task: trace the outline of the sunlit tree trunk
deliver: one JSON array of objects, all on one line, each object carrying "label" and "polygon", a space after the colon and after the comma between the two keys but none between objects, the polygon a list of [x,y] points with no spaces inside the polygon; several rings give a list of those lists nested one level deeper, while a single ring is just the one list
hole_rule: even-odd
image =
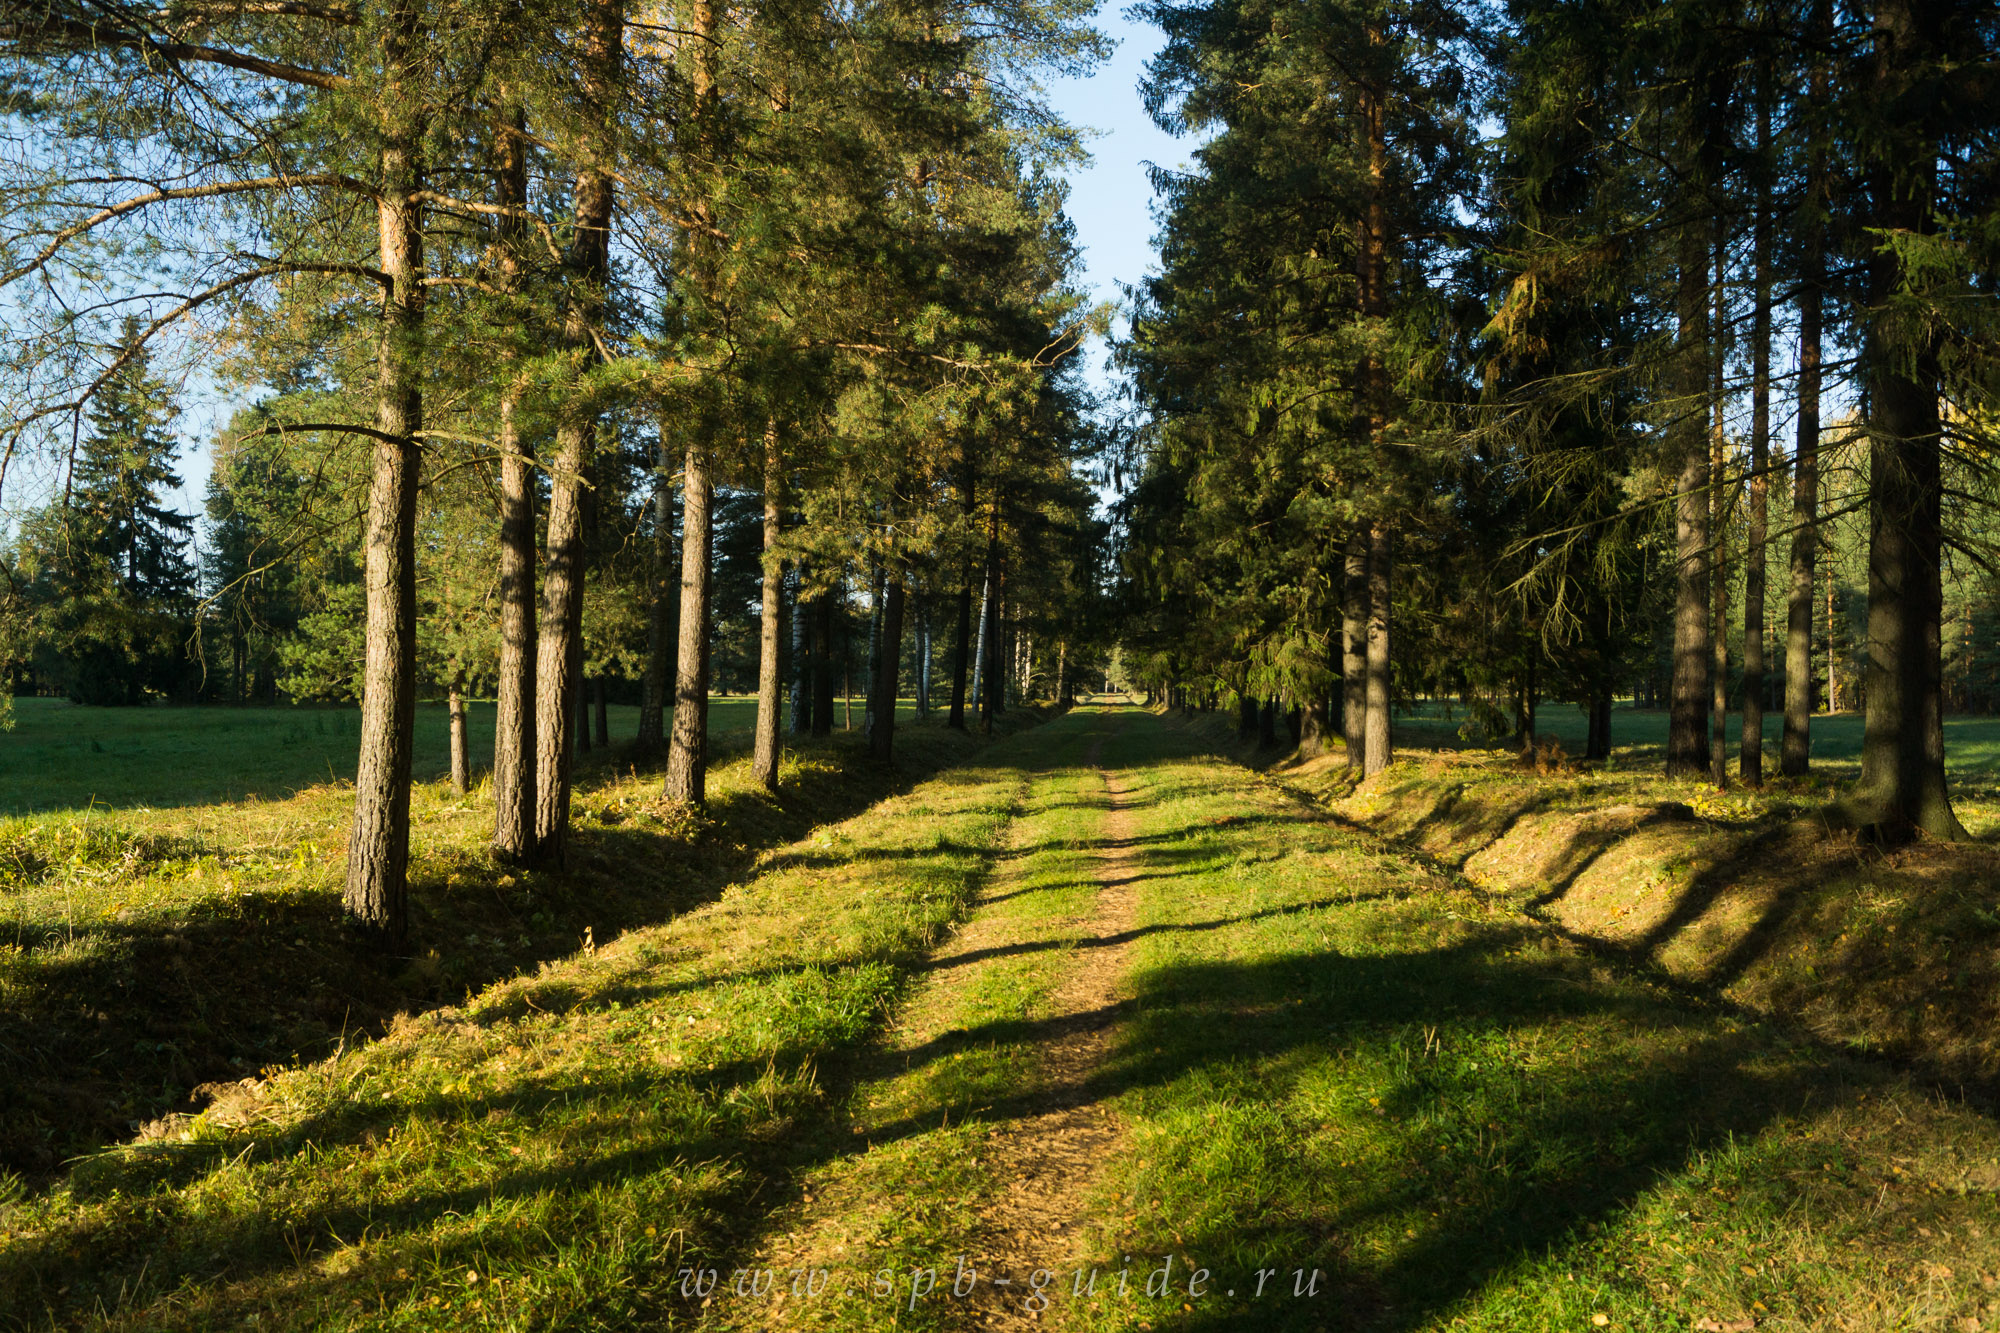
[{"label": "sunlit tree trunk", "polygon": [[454,681],[448,695],[450,763],[450,785],[454,794],[461,797],[468,793],[470,781],[470,767],[468,747],[466,705],[463,693],[463,676]]},{"label": "sunlit tree trunk", "polygon": [[666,743],[664,722],[673,675],[679,591],[671,493],[674,461],[670,451],[670,432],[662,419],[657,440],[653,500],[653,540],[648,573],[648,637],[644,687],[636,741],[641,752],[655,753]]},{"label": "sunlit tree trunk", "polygon": [[[381,149],[377,212],[381,271],[386,277],[376,371],[376,430],[363,551],[366,610],[361,729],[354,812],[343,897],[345,911],[397,948],[407,931],[407,875],[415,681],[416,599],[415,539],[423,358],[423,229],[417,193],[424,187],[418,154],[423,128],[410,120],[395,122]],[[397,13],[383,51],[392,68],[401,67],[418,41],[414,11]]]},{"label": "sunlit tree trunk", "polygon": [[709,628],[712,567],[712,511],[713,489],[707,461],[698,445],[691,445],[686,456],[683,492],[681,590],[674,717],[664,792],[668,801],[694,806],[705,804],[705,780],[709,675]]},{"label": "sunlit tree trunk", "polygon": [[783,613],[784,563],[779,548],[781,533],[782,468],[776,423],[767,426],[763,466],[763,541],[758,700],[752,763],[753,779],[768,790],[777,790],[780,755],[780,711],[783,703],[780,654]]},{"label": "sunlit tree trunk", "polygon": [[1344,577],[1341,634],[1342,686],[1342,732],[1349,767],[1360,770],[1364,762],[1367,703],[1368,548],[1366,530],[1358,530],[1349,537],[1344,554]]},{"label": "sunlit tree trunk", "polygon": [[1370,528],[1368,568],[1369,606],[1366,661],[1367,709],[1364,742],[1364,774],[1371,777],[1386,768],[1392,760],[1391,622],[1390,613],[1392,586],[1392,538],[1385,524],[1377,523]]},{"label": "sunlit tree trunk", "polygon": [[[504,861],[528,861],[534,853],[537,634],[536,545],[536,483],[533,447],[520,430],[519,415],[522,384],[511,354],[504,357],[498,414],[499,472],[499,595],[500,629],[493,779],[495,806],[494,850]],[[521,283],[527,197],[525,118],[517,108],[499,142],[498,180],[501,205],[509,211],[499,219],[498,284],[503,292],[518,294]]]},{"label": "sunlit tree trunk", "polygon": [[[597,416],[586,389],[576,388],[558,416],[553,460],[537,675],[536,861],[560,866],[566,850],[573,745],[583,749],[585,738],[574,735],[583,661],[581,638]],[[590,160],[576,174],[573,203],[575,231],[565,263],[573,282],[561,338],[573,373],[581,374],[597,361],[594,334],[603,321],[614,198],[614,177],[608,160]],[[623,33],[623,0],[592,0],[586,17],[582,66],[586,91],[603,101],[619,76]],[[595,157],[609,152],[606,140],[591,145]]]}]

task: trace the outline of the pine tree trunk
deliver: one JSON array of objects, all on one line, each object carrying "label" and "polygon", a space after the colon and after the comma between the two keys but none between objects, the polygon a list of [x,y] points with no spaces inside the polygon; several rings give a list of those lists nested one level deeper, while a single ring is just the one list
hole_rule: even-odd
[{"label": "pine tree trunk", "polygon": [[982,731],[991,733],[991,711],[987,682],[991,652],[994,569],[997,551],[997,540],[989,540],[980,606],[976,654],[973,667],[972,692],[977,707]]},{"label": "pine tree trunk", "polygon": [[881,621],[880,661],[872,681],[873,693],[869,709],[872,723],[869,734],[870,751],[874,758],[887,764],[892,758],[901,646],[905,605],[905,588],[900,572],[890,574],[885,580]]},{"label": "pine tree trunk", "polygon": [[[1770,191],[1760,178],[1753,230],[1752,425],[1746,544],[1743,669],[1744,693],[1738,776],[1752,787],[1762,786],[1764,774],[1762,733],[1765,686],[1765,666],[1768,494],[1771,314],[1769,258],[1770,242]],[[1757,119],[1759,156],[1768,151],[1770,140],[1769,94],[1760,86]]]},{"label": "pine tree trunk", "polygon": [[1368,569],[1369,607],[1366,658],[1366,695],[1367,711],[1364,740],[1364,775],[1373,777],[1392,762],[1391,622],[1390,613],[1392,586],[1392,538],[1385,524],[1372,524],[1369,534]]},{"label": "pine tree trunk", "polygon": [[653,543],[649,561],[648,636],[645,676],[636,743],[642,753],[655,754],[665,745],[665,716],[670,692],[677,635],[677,609],[679,595],[671,493],[672,459],[669,452],[671,435],[663,418],[656,447],[656,475],[653,502]]},{"label": "pine tree trunk", "polygon": [[988,613],[991,623],[985,635],[989,655],[985,665],[985,730],[991,731],[994,718],[1005,711],[1005,694],[1006,678],[1002,668],[1002,655],[1004,636],[1003,612],[1006,592],[1006,572],[1004,554],[996,546],[991,574],[992,589]]},{"label": "pine tree trunk", "polygon": [[1277,737],[1277,699],[1273,696],[1261,700],[1258,716],[1258,743],[1260,748],[1269,748],[1276,745]]},{"label": "pine tree trunk", "polygon": [[[536,862],[559,867],[565,859],[573,748],[587,748],[584,736],[570,734],[575,725],[583,660],[581,635],[597,413],[579,389],[562,407],[556,424],[537,673],[537,765],[535,811]],[[588,162],[577,171],[573,201],[575,232],[564,264],[573,282],[561,339],[572,373],[583,374],[597,359],[594,334],[603,322],[615,185],[608,162]],[[585,25],[583,67],[586,91],[603,100],[619,75],[623,33],[622,0],[591,0]]]},{"label": "pine tree trunk", "polygon": [[593,748],[589,700],[590,680],[580,666],[573,674],[575,685],[575,721],[573,734],[577,753],[590,753]]},{"label": "pine tree trunk", "polygon": [[451,789],[455,795],[464,796],[469,791],[470,777],[466,709],[461,680],[450,688],[448,699],[449,719],[450,774]]},{"label": "pine tree trunk", "polygon": [[1348,766],[1358,770],[1363,768],[1367,710],[1368,548],[1366,531],[1358,529],[1349,537],[1345,551],[1341,634],[1342,666],[1342,731]]},{"label": "pine tree trunk", "polygon": [[1710,591],[1710,470],[1703,428],[1704,415],[1695,408],[1707,391],[1707,252],[1696,227],[1685,227],[1679,256],[1677,358],[1679,362],[1682,406],[1672,430],[1681,466],[1676,492],[1676,588],[1672,674],[1666,772],[1671,776],[1700,775],[1709,769],[1709,746],[1711,646],[1707,603]]},{"label": "pine tree trunk", "polygon": [[1728,783],[1727,747],[1728,623],[1729,588],[1726,549],[1733,495],[1726,484],[1727,416],[1726,364],[1728,352],[1726,295],[1727,223],[1718,218],[1713,256],[1714,269],[1710,407],[1710,479],[1712,556],[1710,585],[1712,673],[1711,734],[1709,777],[1718,788]]},{"label": "pine tree trunk", "polygon": [[[381,269],[388,279],[378,348],[376,430],[364,549],[366,612],[361,729],[354,812],[343,897],[345,911],[396,948],[406,937],[410,790],[414,719],[416,615],[415,535],[419,456],[415,435],[421,429],[423,345],[423,233],[420,204],[411,197],[424,187],[416,149],[422,137],[418,126],[399,125],[380,150],[381,189],[377,199]],[[415,42],[414,15],[404,10],[384,46],[393,68]]]},{"label": "pine tree trunk", "polygon": [[[1949,801],[1942,730],[1942,434],[1939,336],[1929,326],[1909,327],[1889,311],[1909,278],[1895,247],[1876,247],[1868,264],[1869,302],[1876,314],[1863,339],[1862,374],[1867,393],[1870,444],[1867,657],[1862,775],[1855,802],[1878,837],[1896,842],[1920,832],[1946,840],[1966,837]],[[1906,125],[1876,166],[1869,191],[1873,227],[1916,235],[1934,232],[1938,153],[1929,123]],[[1924,69],[1945,56],[1939,33],[1941,9],[1911,0],[1884,0],[1874,9],[1876,104],[1897,106]],[[1919,117],[1939,114],[1925,107]]]},{"label": "pine tree trunk", "polygon": [[691,444],[686,455],[683,494],[683,534],[675,704],[671,742],[664,790],[667,801],[693,806],[704,805],[707,729],[713,489],[706,458],[698,445]]},{"label": "pine tree trunk", "polygon": [[966,729],[965,718],[968,678],[972,665],[972,625],[974,600],[969,571],[958,596],[954,648],[951,671],[951,691],[947,722],[949,726],[962,731]]},{"label": "pine tree trunk", "polygon": [[787,582],[792,595],[791,645],[790,732],[795,736],[806,736],[812,734],[813,686],[813,627],[815,616],[814,605],[803,597],[803,571],[796,562],[788,573]]},{"label": "pine tree trunk", "polygon": [[1243,691],[1239,696],[1239,714],[1237,732],[1238,741],[1248,742],[1257,736],[1259,712],[1258,700],[1252,695]]},{"label": "pine tree trunk", "polygon": [[[812,735],[829,736],[833,730],[835,689],[834,656],[835,592],[831,589],[815,600],[815,640],[814,699],[812,719]],[[835,589],[842,587],[836,582]]]},{"label": "pine tree trunk", "polygon": [[[535,708],[537,652],[536,537],[537,486],[532,443],[523,437],[518,420],[522,385],[511,353],[504,358],[498,413],[499,473],[499,599],[500,629],[493,779],[495,814],[494,852],[504,861],[519,863],[532,859],[535,842]],[[498,175],[502,207],[523,212],[527,204],[525,116],[516,108],[498,144]],[[526,225],[520,216],[503,216],[499,223],[499,285],[505,293],[519,292]]]},{"label": "pine tree trunk", "polygon": [[763,542],[758,703],[752,765],[753,780],[768,790],[775,791],[778,784],[782,682],[780,654],[783,613],[784,562],[778,548],[781,535],[782,471],[776,424],[766,426],[763,486]]},{"label": "pine tree trunk", "polygon": [[878,560],[872,564],[870,572],[870,607],[868,653],[862,691],[863,699],[863,728],[865,734],[872,734],[874,724],[873,709],[876,697],[876,681],[882,673],[881,655],[886,572]]},{"label": "pine tree trunk", "polygon": [[[1813,634],[1815,563],[1820,539],[1817,522],[1824,264],[1822,234],[1818,212],[1825,204],[1825,152],[1816,146],[1809,151],[1801,241],[1801,262],[1796,439],[1793,464],[1792,535],[1789,557],[1785,711],[1780,770],[1786,777],[1804,777],[1810,770],[1810,730],[1813,707]],[[1822,102],[1826,94],[1826,60],[1814,58],[1808,92],[1813,101]],[[1827,0],[1815,4],[1814,28],[1823,35],[1831,25],[1831,7]]]},{"label": "pine tree trunk", "polygon": [[915,620],[914,663],[916,676],[913,695],[915,717],[919,721],[927,720],[930,712],[928,693],[931,679],[929,610],[928,597],[919,595]]},{"label": "pine tree trunk", "polygon": [[601,672],[593,680],[592,696],[594,715],[594,738],[596,746],[601,749],[608,749],[609,743],[607,683],[605,677]]}]

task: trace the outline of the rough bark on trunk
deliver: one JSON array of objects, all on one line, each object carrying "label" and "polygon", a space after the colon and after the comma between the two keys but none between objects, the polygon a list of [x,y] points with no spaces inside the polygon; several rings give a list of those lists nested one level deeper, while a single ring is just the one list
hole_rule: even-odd
[{"label": "rough bark on trunk", "polygon": [[[597,412],[581,392],[564,405],[556,423],[537,672],[537,761],[535,807],[536,862],[560,866],[565,856],[571,779],[572,741],[582,664],[581,633]],[[576,172],[573,204],[575,232],[564,263],[573,283],[561,333],[573,373],[584,373],[597,360],[595,332],[603,322],[615,180],[608,161],[591,161]],[[583,63],[585,90],[603,100],[619,75],[623,30],[622,0],[592,0],[585,24]]]},{"label": "rough bark on trunk", "polygon": [[[517,423],[522,385],[512,368],[513,356],[506,356],[498,412],[498,441],[500,450],[499,577],[500,628],[493,780],[495,803],[494,851],[501,859],[517,863],[531,859],[534,851],[536,651],[536,480],[532,445],[524,439]],[[525,120],[517,110],[500,143],[499,177],[503,206],[525,211],[527,198]],[[510,294],[519,290],[525,225],[520,216],[500,220],[499,286]]]},{"label": "rough bark on trunk", "polygon": [[[1768,189],[1760,187],[1753,227],[1752,425],[1746,544],[1743,666],[1744,688],[1738,774],[1746,785],[1761,786],[1764,777],[1762,740],[1765,663],[1768,487],[1771,314],[1769,260],[1770,202]],[[1770,134],[1769,100],[1759,92],[1758,135],[1760,151],[1768,146]]]},{"label": "rough bark on trunk", "polygon": [[782,681],[780,655],[783,613],[784,562],[778,548],[781,536],[782,466],[776,426],[772,424],[766,428],[763,476],[763,540],[758,699],[752,766],[753,779],[768,790],[775,791],[778,783]]},{"label": "rough bark on trunk", "polygon": [[[1817,146],[1808,151],[1801,235],[1797,409],[1792,506],[1793,533],[1789,556],[1785,710],[1780,769],[1785,776],[1805,776],[1810,770],[1810,733],[1814,680],[1812,657],[1815,565],[1819,540],[1817,521],[1824,265],[1820,211],[1825,205],[1825,151]],[[1822,105],[1827,93],[1826,59],[1814,57],[1809,82],[1809,100]],[[1822,0],[1815,5],[1814,29],[1823,35],[1831,28],[1831,5]]]},{"label": "rough bark on trunk", "polygon": [[1680,363],[1681,404],[1671,430],[1681,466],[1676,492],[1676,589],[1670,710],[1666,768],[1668,775],[1698,775],[1708,771],[1711,650],[1707,600],[1710,592],[1710,473],[1702,407],[1707,389],[1707,256],[1698,231],[1690,225],[1684,229],[1679,263],[1677,355]]},{"label": "rough bark on trunk", "polygon": [[636,742],[641,753],[655,753],[664,746],[667,702],[670,693],[677,633],[678,580],[671,493],[674,461],[670,455],[670,432],[662,419],[656,449],[653,507],[654,538],[648,564],[648,636],[646,669]]},{"label": "rough bark on trunk", "polygon": [[885,580],[881,621],[880,661],[871,683],[873,696],[870,703],[871,726],[868,739],[872,757],[886,763],[892,759],[900,656],[906,593],[900,572],[892,572]]},{"label": "rough bark on trunk", "polygon": [[1368,545],[1365,530],[1357,530],[1349,537],[1345,551],[1341,634],[1342,668],[1342,732],[1349,767],[1360,769],[1364,761],[1367,702]]},{"label": "rough bark on trunk", "polygon": [[1391,624],[1390,613],[1392,586],[1392,537],[1385,524],[1377,523],[1370,527],[1368,561],[1369,614],[1367,623],[1366,690],[1367,713],[1364,742],[1364,774],[1371,777],[1386,768],[1392,760]]},{"label": "rough bark on trunk", "polygon": [[[400,125],[381,149],[381,188],[377,201],[381,269],[387,277],[378,346],[376,429],[364,547],[366,610],[361,729],[354,812],[343,896],[344,910],[395,947],[404,940],[407,927],[407,873],[416,625],[415,540],[423,352],[423,234],[420,204],[412,197],[424,187],[418,157],[419,127]],[[415,16],[406,12],[385,44],[394,68],[415,40]]]},{"label": "rough bark on trunk", "polygon": [[466,709],[461,682],[455,682],[448,694],[450,761],[450,785],[454,794],[461,797],[468,793],[470,781],[470,769],[467,739],[467,726]]},{"label": "rough bark on trunk", "polygon": [[[1862,773],[1855,806],[1876,836],[1895,842],[1922,833],[1951,840],[1966,836],[1949,803],[1942,729],[1942,498],[1939,334],[1928,324],[1912,326],[1889,312],[1908,279],[1899,250],[1882,245],[1868,264],[1869,303],[1877,313],[1865,333],[1862,358],[1870,442],[1867,642]],[[1938,153],[1926,111],[1920,110],[1881,154],[1869,182],[1870,223],[1892,234],[1933,232]],[[1874,85],[1879,105],[1894,106],[1907,95],[1920,70],[1942,57],[1936,9],[1910,0],[1885,0],[1874,9]]]},{"label": "rough bark on trunk", "polygon": [[686,455],[683,492],[683,534],[675,704],[664,792],[668,801],[697,807],[705,803],[713,489],[706,458],[698,445],[691,444]]}]

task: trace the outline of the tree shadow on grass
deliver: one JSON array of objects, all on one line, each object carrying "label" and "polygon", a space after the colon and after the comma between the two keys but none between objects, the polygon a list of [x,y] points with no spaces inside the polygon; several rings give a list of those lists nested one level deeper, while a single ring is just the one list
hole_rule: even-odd
[{"label": "tree shadow on grass", "polygon": [[397,1013],[428,1010],[575,951],[587,935],[602,945],[628,929],[669,920],[712,899],[756,870],[760,854],[908,788],[949,763],[978,759],[969,744],[926,748],[895,771],[846,755],[841,763],[803,766],[776,796],[739,788],[717,793],[702,832],[682,837],[633,821],[610,824],[579,818],[572,827],[567,868],[528,875],[475,855],[415,860],[410,894],[411,942],[407,955],[385,958],[375,941],[351,930],[333,893],[303,894],[281,883],[196,899],[186,907],[133,920],[21,921],[5,973],[10,998],[0,1010],[0,1168],[49,1184],[65,1160],[127,1137],[143,1123],[172,1111],[194,1109],[193,1089],[324,1056],[346,1041],[380,1032]]}]

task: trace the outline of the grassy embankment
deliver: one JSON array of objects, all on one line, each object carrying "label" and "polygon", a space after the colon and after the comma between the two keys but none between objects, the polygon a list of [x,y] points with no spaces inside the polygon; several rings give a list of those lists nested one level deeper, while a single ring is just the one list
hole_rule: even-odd
[{"label": "grassy embankment", "polygon": [[[1312,808],[1152,716],[1088,711],[989,748],[969,766],[766,858],[766,874],[708,906],[413,1023],[384,1040],[243,1090],[170,1137],[95,1157],[59,1189],[0,1214],[0,1287],[9,1320],[139,1327],[619,1327],[639,1322],[967,1328],[974,1308],[948,1296],[954,1252],[981,1253],[998,1203],[981,1154],[1048,1096],[1037,1054],[1062,1038],[1044,1004],[1090,952],[1074,946],[1103,844],[1116,842],[1134,902],[1125,989],[1108,1056],[1080,1081],[1124,1131],[1096,1160],[1065,1164],[1088,1177],[1081,1239],[1047,1243],[1055,1323],[1082,1329],[1825,1328],[1963,1330],[2000,1320],[2000,1126],[1873,1062],[1832,1053],[1589,952],[1519,910]],[[828,1267],[829,1287],[797,1310],[730,1294],[735,1268],[775,1254]],[[978,950],[946,954],[890,1033],[869,1037],[934,937],[982,886]],[[714,1265],[721,1278],[707,1305],[680,1296],[679,1269]],[[1129,792],[1117,837],[1088,745]],[[899,1287],[910,1268],[937,1265],[940,1288],[911,1307]],[[1177,1296],[1151,1299],[1144,1286],[1170,1255]],[[1070,1298],[1076,1268],[1100,1270],[1097,1297]],[[885,1264],[900,1280],[893,1301],[866,1293]]]},{"label": "grassy embankment", "polygon": [[[856,766],[850,737],[808,746],[789,759],[779,801],[753,791],[743,760],[755,702],[728,698],[711,706],[717,741],[710,815],[699,822],[656,806],[657,779],[615,750],[594,752],[580,763],[574,853],[565,873],[509,873],[489,860],[490,790],[455,798],[439,777],[447,759],[443,708],[420,710],[414,804],[412,941],[408,957],[385,959],[344,929],[338,908],[358,729],[353,709],[89,709],[43,700],[18,701],[19,727],[0,740],[0,845],[0,1171],[43,1181],[68,1157],[128,1136],[135,1126],[189,1105],[190,1089],[321,1056],[403,1012],[442,1003],[636,924],[658,921],[710,898],[765,850],[863,805],[965,751],[935,728],[909,728],[901,736],[903,778]],[[490,757],[491,708],[474,708],[476,762]]]},{"label": "grassy embankment", "polygon": [[[1853,715],[1815,718],[1814,777],[1801,783],[1774,778],[1757,791],[1661,777],[1658,715],[1621,715],[1614,731],[1635,738],[1606,765],[1529,770],[1511,756],[1467,747],[1423,749],[1449,740],[1436,720],[1421,717],[1400,736],[1399,765],[1356,790],[1340,753],[1310,762],[1280,761],[1274,773],[1330,802],[1332,807],[1500,898],[1597,945],[1758,1012],[1800,1022],[1821,1039],[1910,1061],[1932,1077],[2000,1096],[2000,758],[2000,718],[1953,718],[1947,724],[1955,807],[1976,840],[1881,850],[1844,828],[1832,807],[1857,775],[1861,719]],[[1211,718],[1196,725],[1222,741],[1221,722]],[[1775,775],[1775,736],[1766,760]]]}]

